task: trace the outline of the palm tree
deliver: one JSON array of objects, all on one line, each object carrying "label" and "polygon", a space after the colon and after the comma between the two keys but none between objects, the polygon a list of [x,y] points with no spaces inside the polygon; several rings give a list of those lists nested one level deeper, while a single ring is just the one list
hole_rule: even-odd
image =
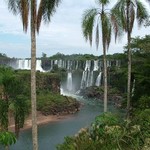
[{"label": "palm tree", "polygon": [[31,93],[32,119],[32,132],[33,146],[33,150],[38,150],[38,144],[37,129],[37,125],[36,106],[36,31],[39,32],[40,26],[42,19],[46,23],[50,22],[51,18],[52,14],[53,15],[61,0],[40,0],[40,3],[37,11],[37,0],[7,0],[8,4],[8,9],[15,15],[21,14],[20,15],[22,20],[23,28],[23,29],[26,33],[28,25],[29,12],[30,10],[30,20],[31,38]]},{"label": "palm tree", "polygon": [[118,0],[117,4],[116,4],[112,10],[112,11],[114,14],[120,21],[122,25],[122,30],[124,30],[127,34],[127,38],[128,44],[127,48],[128,56],[128,74],[127,91],[127,117],[128,119],[130,115],[130,111],[131,107],[130,105],[131,99],[131,50],[130,46],[131,40],[131,34],[133,29],[135,18],[135,16],[138,22],[139,27],[140,26],[144,23],[145,19],[147,19],[148,15],[148,13],[146,9],[142,3],[141,4],[140,0]]},{"label": "palm tree", "polygon": [[[103,59],[104,77],[104,112],[107,112],[107,65],[106,54],[106,50],[108,50],[111,39],[112,28],[111,19],[112,18],[110,14],[107,10],[106,12],[105,5],[106,7],[109,3],[109,0],[98,0],[97,3],[99,6],[99,8],[94,8],[88,9],[84,12],[82,20],[82,26],[83,34],[87,42],[88,39],[92,47],[93,33],[93,29],[95,29],[96,33],[95,39],[97,50],[99,46],[100,34],[100,27],[101,29],[102,40],[103,50]],[[119,35],[119,28],[118,24],[112,24],[115,25],[114,27],[116,35],[116,36]],[[115,23],[115,20],[114,21]]]}]

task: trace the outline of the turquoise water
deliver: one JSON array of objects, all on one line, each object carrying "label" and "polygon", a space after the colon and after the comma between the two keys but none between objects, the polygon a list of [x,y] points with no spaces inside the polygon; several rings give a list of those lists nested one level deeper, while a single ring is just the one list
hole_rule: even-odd
[{"label": "turquoise water", "polygon": [[[102,102],[100,102],[92,100],[86,100],[80,97],[77,97],[78,100],[82,103],[83,103],[83,106],[80,111],[68,118],[55,122],[51,122],[47,124],[39,126],[38,137],[39,135],[39,150],[56,150],[56,145],[63,142],[65,136],[70,136],[76,134],[79,130],[80,128],[89,126],[96,116],[102,113],[103,111],[103,106]],[[16,144],[10,147],[10,150],[32,150],[32,144],[31,129],[23,131],[20,134],[20,136]],[[109,104],[109,111],[116,111],[118,110],[114,109],[113,105]],[[4,149],[2,149],[0,148],[2,150]]]}]

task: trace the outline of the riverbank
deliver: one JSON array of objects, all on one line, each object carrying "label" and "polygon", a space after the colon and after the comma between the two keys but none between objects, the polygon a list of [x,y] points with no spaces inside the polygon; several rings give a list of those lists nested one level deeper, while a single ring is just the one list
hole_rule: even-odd
[{"label": "riverbank", "polygon": [[[37,113],[37,124],[39,125],[46,124],[52,122],[54,122],[69,118],[73,115],[72,114],[68,114],[56,115],[46,115],[48,116],[43,115],[39,110]],[[24,127],[20,129],[21,131],[26,130],[32,128],[32,122],[31,113],[26,119],[24,125]],[[13,131],[14,133],[15,129],[15,124],[13,118],[10,118],[10,120],[9,131]]]}]

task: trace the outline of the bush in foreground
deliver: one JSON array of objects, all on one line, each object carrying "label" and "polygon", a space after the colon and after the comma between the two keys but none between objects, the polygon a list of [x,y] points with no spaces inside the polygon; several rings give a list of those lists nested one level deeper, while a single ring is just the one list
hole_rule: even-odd
[{"label": "bush in foreground", "polygon": [[93,122],[89,128],[82,128],[75,136],[71,137],[66,137],[63,144],[59,144],[57,147],[57,150],[109,150],[146,150],[150,149],[150,119],[147,115],[146,120],[146,121],[143,120],[145,116],[150,110],[145,110],[138,114],[136,118],[135,119],[131,121],[123,120],[124,119],[118,117],[113,114],[109,113],[105,113],[101,115],[96,117],[95,121]]}]

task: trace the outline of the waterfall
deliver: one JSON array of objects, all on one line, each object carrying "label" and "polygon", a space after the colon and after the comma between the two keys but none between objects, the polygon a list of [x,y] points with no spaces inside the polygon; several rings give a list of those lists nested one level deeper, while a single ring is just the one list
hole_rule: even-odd
[{"label": "waterfall", "polygon": [[90,85],[88,86],[92,86],[93,85],[93,81],[94,75],[93,77],[93,72],[92,70],[90,77]]},{"label": "waterfall", "polygon": [[[23,59],[21,59],[17,61],[18,65],[17,64],[18,67],[14,69],[28,70],[32,69],[31,68],[31,60]],[[42,64],[41,60],[36,60],[36,70],[43,72],[44,72],[43,68],[41,66],[41,62]]]},{"label": "waterfall", "polygon": [[98,66],[98,60],[94,60],[94,67],[93,71],[97,71],[99,67]]},{"label": "waterfall", "polygon": [[[62,68],[63,74],[66,78],[65,82],[63,79],[62,86],[63,90],[67,89],[66,90],[66,92],[71,91],[71,92],[80,90],[94,85],[95,86],[101,86],[102,82],[103,62],[103,60],[102,59],[98,60],[99,59],[91,60],[82,60],[66,59],[61,58],[57,59],[48,59],[43,63],[44,67],[45,68],[49,68],[49,72],[53,70],[55,65],[58,65],[58,68]],[[15,69],[30,70],[31,68],[31,60],[29,59],[14,59],[9,62],[7,60],[7,66],[9,65]],[[118,70],[120,66],[121,68],[121,60],[111,59],[113,60],[107,60],[107,66],[110,67],[116,67]],[[44,72],[44,71],[41,65],[42,61],[38,59],[36,61],[36,70],[40,70],[38,71]],[[72,76],[74,77],[72,80]],[[133,88],[134,90],[134,85]]]},{"label": "waterfall", "polygon": [[41,66],[41,62],[42,64],[41,60],[36,60],[36,70],[41,71],[39,72],[44,72],[43,68]]},{"label": "waterfall", "polygon": [[86,83],[86,87],[89,87],[90,85],[91,77],[91,73],[88,69],[87,72],[87,76]]},{"label": "waterfall", "polygon": [[65,61],[63,59],[62,64],[62,68],[65,68]]},{"label": "waterfall", "polygon": [[101,80],[102,72],[100,72],[96,80],[96,81],[95,85],[98,86],[102,85],[101,84]]},{"label": "waterfall", "polygon": [[116,60],[116,67],[120,67],[120,60]]},{"label": "waterfall", "polygon": [[84,68],[85,72],[86,70],[90,70],[91,66],[91,60],[86,60],[85,70]]},{"label": "waterfall", "polygon": [[68,72],[67,79],[67,89],[68,91],[72,91],[72,72]]},{"label": "waterfall", "polygon": [[31,66],[31,60],[21,59],[19,60],[18,61],[18,69],[21,69],[30,70]]},{"label": "waterfall", "polygon": [[90,72],[91,64],[91,60],[86,60],[85,68],[82,74],[81,84],[80,88],[83,89],[90,86],[89,83],[90,85]]},{"label": "waterfall", "polygon": [[78,68],[78,59],[76,65],[76,71]]},{"label": "waterfall", "polygon": [[87,74],[87,71],[83,71],[82,75],[81,84],[80,88],[83,89],[86,87]]},{"label": "waterfall", "polygon": [[50,72],[53,68],[54,61],[52,60],[50,60]]},{"label": "waterfall", "polygon": [[58,65],[57,63],[59,69],[60,68],[62,67],[62,60],[58,60]]},{"label": "waterfall", "polygon": [[72,61],[68,60],[67,63],[67,70],[71,70],[72,68]]},{"label": "waterfall", "polygon": [[107,60],[107,67],[111,67],[111,61],[109,60]]},{"label": "waterfall", "polygon": [[58,60],[54,60],[54,64],[57,65],[58,64]]}]

